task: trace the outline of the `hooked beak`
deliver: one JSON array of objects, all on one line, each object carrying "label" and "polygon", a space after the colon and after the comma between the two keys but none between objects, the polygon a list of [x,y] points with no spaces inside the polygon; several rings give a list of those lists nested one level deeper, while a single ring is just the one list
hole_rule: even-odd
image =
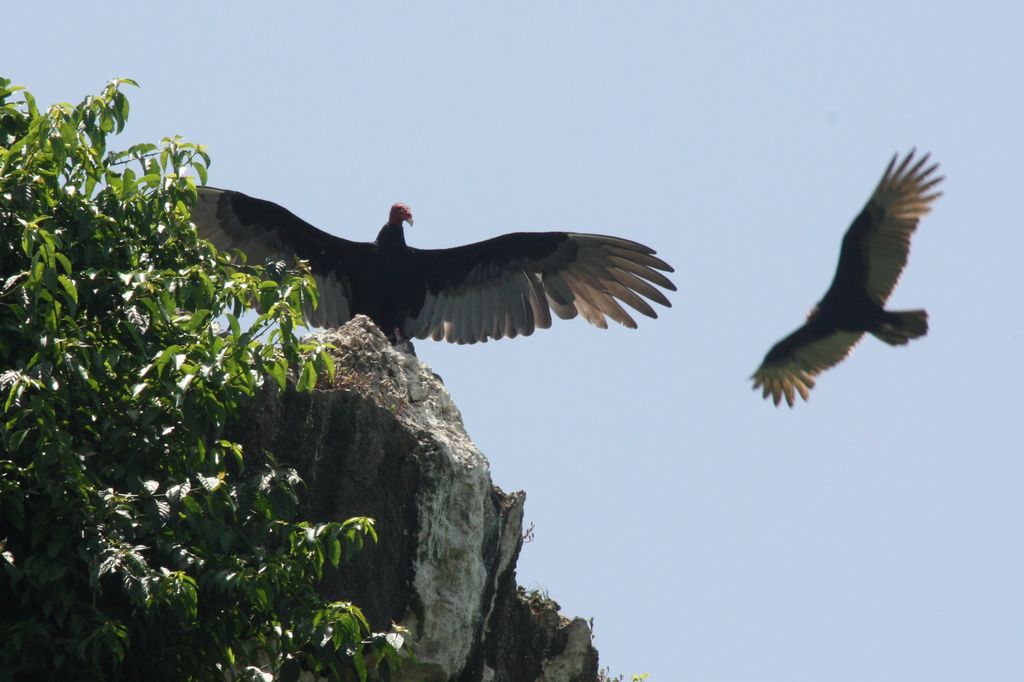
[{"label": "hooked beak", "polygon": [[408,218],[403,221],[407,223],[408,223],[409,226],[412,227],[414,223],[412,216]]}]

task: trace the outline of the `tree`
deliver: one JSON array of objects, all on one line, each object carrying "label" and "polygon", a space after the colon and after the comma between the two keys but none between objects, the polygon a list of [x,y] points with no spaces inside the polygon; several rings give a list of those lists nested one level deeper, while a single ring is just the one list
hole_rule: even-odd
[{"label": "tree", "polygon": [[[323,348],[301,343],[294,334],[305,298],[315,302],[316,290],[308,271],[231,265],[188,224],[196,193],[194,175],[204,181],[209,158],[202,147],[175,138],[108,152],[108,138],[124,130],[130,107],[119,80],[75,106],[60,103],[41,113],[30,93],[0,77],[0,396],[3,422],[0,449],[0,678],[138,679],[296,678],[301,670],[365,679],[375,669],[385,678],[398,659],[399,636],[371,632],[357,606],[325,601],[314,589],[325,563],[336,564],[375,536],[371,519],[357,518],[341,523],[311,524],[297,518],[299,477],[267,453],[246,453],[222,434],[241,405],[267,382],[283,390],[290,381],[303,391],[334,370]],[[239,316],[254,301],[262,313],[243,328]]]}]

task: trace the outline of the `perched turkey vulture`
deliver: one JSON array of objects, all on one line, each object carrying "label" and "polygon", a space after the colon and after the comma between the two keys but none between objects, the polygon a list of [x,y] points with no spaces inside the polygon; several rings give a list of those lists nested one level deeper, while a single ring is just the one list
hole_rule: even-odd
[{"label": "perched turkey vulture", "polygon": [[806,401],[815,383],[813,377],[843,360],[867,331],[890,345],[901,345],[928,332],[928,318],[925,310],[889,311],[883,309],[907,262],[911,238],[920,217],[930,211],[930,205],[942,193],[933,190],[943,177],[932,175],[939,164],[928,165],[928,153],[913,164],[913,150],[897,165],[897,155],[891,160],[879,184],[863,209],[850,226],[843,240],[836,275],[826,294],[809,314],[804,325],[775,345],[752,377],[754,390],[763,386],[763,398],[771,395],[776,406],[784,395],[788,406],[793,407],[796,392]]},{"label": "perched turkey vulture", "polygon": [[532,334],[535,329],[551,326],[551,311],[564,320],[580,315],[598,327],[607,328],[606,316],[632,329],[638,326],[620,302],[653,319],[658,315],[643,297],[668,307],[671,303],[655,285],[674,292],[675,286],[662,272],[674,271],[650,247],[616,237],[566,232],[513,233],[461,247],[434,250],[416,249],[406,245],[403,222],[414,223],[409,208],[401,203],[392,206],[389,218],[373,243],[353,242],[319,230],[281,206],[234,191],[201,186],[192,217],[200,235],[221,250],[239,249],[254,263],[270,257],[307,260],[321,293],[317,309],[305,309],[306,320],[312,326],[338,327],[357,314],[366,314],[395,343],[411,338],[470,343]]}]

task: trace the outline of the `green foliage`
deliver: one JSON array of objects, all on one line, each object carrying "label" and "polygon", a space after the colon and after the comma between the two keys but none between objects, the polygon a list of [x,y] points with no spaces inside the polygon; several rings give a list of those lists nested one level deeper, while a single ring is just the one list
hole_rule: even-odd
[{"label": "green foliage", "polygon": [[[203,148],[175,138],[109,153],[108,137],[124,129],[130,106],[118,80],[76,106],[58,104],[41,113],[30,93],[0,78],[0,399],[3,427],[0,437],[0,678],[154,679],[296,679],[302,670],[363,680],[375,669],[386,678],[396,662],[400,636],[371,633],[359,609],[348,603],[326,603],[313,589],[326,563],[334,566],[375,536],[371,519],[314,525],[296,519],[298,476],[266,456],[254,457],[223,437],[224,426],[268,378],[283,389],[290,369],[305,391],[333,367],[323,349],[301,344],[294,335],[302,300],[316,296],[309,272],[231,266],[189,226],[189,208],[196,197],[193,175],[204,181],[209,160]],[[245,329],[238,317],[254,301],[262,313]]]}]

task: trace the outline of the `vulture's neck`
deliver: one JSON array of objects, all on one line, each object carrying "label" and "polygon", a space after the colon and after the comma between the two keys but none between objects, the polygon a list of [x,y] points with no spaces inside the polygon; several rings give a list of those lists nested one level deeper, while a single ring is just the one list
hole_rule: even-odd
[{"label": "vulture's neck", "polygon": [[404,235],[404,226],[400,223],[396,224],[388,223],[381,229],[376,240],[377,245],[381,251],[388,252],[400,251],[406,249],[406,243]]}]

